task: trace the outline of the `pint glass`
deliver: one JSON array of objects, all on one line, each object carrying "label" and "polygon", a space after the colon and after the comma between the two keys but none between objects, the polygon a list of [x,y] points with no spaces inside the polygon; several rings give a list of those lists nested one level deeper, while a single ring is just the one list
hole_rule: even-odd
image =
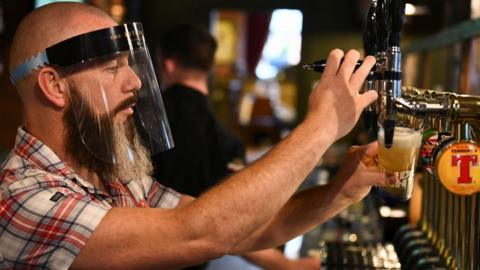
[{"label": "pint glass", "polygon": [[422,140],[422,134],[420,129],[397,126],[394,132],[393,144],[391,148],[386,148],[384,142],[384,130],[380,126],[378,134],[379,148],[377,164],[380,170],[392,173],[397,179],[396,183],[383,187],[378,187],[378,194],[386,201],[396,203],[408,200],[412,194],[415,169],[418,158]]}]

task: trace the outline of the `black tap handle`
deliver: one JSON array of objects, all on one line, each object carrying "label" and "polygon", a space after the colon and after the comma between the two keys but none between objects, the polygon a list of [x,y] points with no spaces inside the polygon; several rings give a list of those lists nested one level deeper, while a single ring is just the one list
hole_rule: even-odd
[{"label": "black tap handle", "polygon": [[[326,59],[322,59],[309,64],[305,64],[301,67],[305,70],[310,71],[314,71],[318,72],[323,73],[326,65]],[[356,64],[355,65],[354,70],[356,70],[360,67],[363,62],[363,60],[358,60]],[[343,61],[343,57],[341,61],[342,63]]]},{"label": "black tap handle", "polygon": [[385,119],[383,123],[384,135],[384,144],[386,148],[391,148],[391,147],[393,143],[394,132],[395,124],[395,120],[391,119]]},{"label": "black tap handle", "polygon": [[[372,1],[372,5],[368,11],[367,17],[366,26],[363,37],[363,42],[365,55],[371,55],[375,56],[378,52],[377,47],[378,37],[377,33],[376,16],[376,2]],[[375,108],[372,104],[363,110],[363,116],[364,126],[366,131],[375,131],[376,127],[378,126],[377,121],[378,116]],[[370,89],[372,87],[370,86],[375,79],[375,73],[373,68],[365,80],[371,82],[367,84]],[[366,90],[371,90],[369,89],[363,89]]]},{"label": "black tap handle", "polygon": [[392,46],[400,46],[400,34],[402,26],[404,21],[405,7],[405,0],[391,0],[390,5],[391,27],[391,36],[389,41],[389,45]]},{"label": "black tap handle", "polygon": [[387,3],[387,0],[378,0],[377,4],[376,13],[377,28],[378,38],[378,51],[381,52],[386,52],[388,48],[388,41],[390,28],[389,11]]},{"label": "black tap handle", "polygon": [[377,51],[377,38],[378,38],[376,26],[376,6],[372,5],[368,11],[366,27],[363,37],[363,43],[364,47],[365,55],[376,55]]}]

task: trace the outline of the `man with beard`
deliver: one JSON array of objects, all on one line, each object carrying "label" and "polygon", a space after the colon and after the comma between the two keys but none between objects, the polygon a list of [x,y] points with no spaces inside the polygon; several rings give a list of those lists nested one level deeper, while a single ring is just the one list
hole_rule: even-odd
[{"label": "man with beard", "polygon": [[[375,169],[373,158],[377,152],[377,144],[353,148],[333,181],[325,186],[318,187],[292,195],[328,147],[351,130],[365,107],[376,99],[376,92],[359,93],[362,83],[375,62],[373,57],[366,57],[361,67],[353,72],[360,53],[353,51],[345,53],[337,49],[330,52],[324,74],[310,96],[307,117],[290,135],[261,159],[195,199],[162,186],[148,177],[151,167],[140,145],[157,150],[171,147],[163,107],[159,107],[159,94],[140,23],[118,25],[104,13],[87,5],[75,3],[56,3],[37,9],[23,19],[13,40],[9,66],[12,80],[21,98],[24,120],[18,131],[15,145],[0,171],[0,249],[2,268],[93,269],[173,269],[195,264],[226,254],[237,254],[277,246],[323,222],[368,193],[373,185],[384,185],[395,180]],[[140,137],[133,132],[132,121],[142,129],[142,143],[135,143]],[[108,140],[115,132],[122,139]]]}]

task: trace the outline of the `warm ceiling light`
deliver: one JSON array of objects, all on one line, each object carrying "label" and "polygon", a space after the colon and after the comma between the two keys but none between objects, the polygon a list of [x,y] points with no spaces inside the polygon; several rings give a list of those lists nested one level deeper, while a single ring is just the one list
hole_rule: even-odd
[{"label": "warm ceiling light", "polygon": [[410,3],[406,3],[405,8],[405,15],[409,16],[418,15],[424,15],[428,13],[429,11],[427,7],[426,6],[422,6],[414,5]]},{"label": "warm ceiling light", "polygon": [[406,3],[405,10],[405,14],[410,16],[415,14],[416,10],[416,9],[415,5],[408,3]]},{"label": "warm ceiling light", "polygon": [[119,17],[119,18],[123,17],[124,11],[125,13],[125,9],[122,5],[118,4],[115,4],[111,6],[111,8],[110,12],[113,17]]}]

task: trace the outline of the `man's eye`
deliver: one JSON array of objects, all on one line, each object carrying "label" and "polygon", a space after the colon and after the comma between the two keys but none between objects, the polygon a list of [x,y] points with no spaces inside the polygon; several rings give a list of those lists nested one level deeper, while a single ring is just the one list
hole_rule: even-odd
[{"label": "man's eye", "polygon": [[116,66],[113,66],[109,67],[106,69],[108,72],[115,73],[118,69],[120,67]]}]

